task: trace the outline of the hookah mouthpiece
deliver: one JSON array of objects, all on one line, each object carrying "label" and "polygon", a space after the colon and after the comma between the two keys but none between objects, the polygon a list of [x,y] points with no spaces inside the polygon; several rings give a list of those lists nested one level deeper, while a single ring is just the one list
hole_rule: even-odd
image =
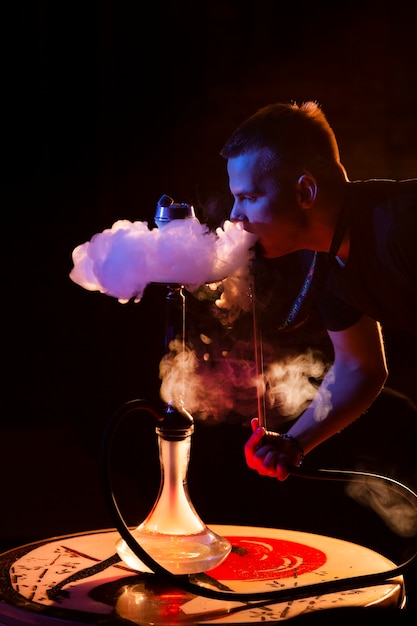
[{"label": "hookah mouthpiece", "polygon": [[170,222],[177,219],[186,219],[195,217],[194,207],[190,204],[186,203],[175,203],[171,197],[167,195],[163,195],[159,200],[157,204],[154,220],[157,227],[161,227]]}]

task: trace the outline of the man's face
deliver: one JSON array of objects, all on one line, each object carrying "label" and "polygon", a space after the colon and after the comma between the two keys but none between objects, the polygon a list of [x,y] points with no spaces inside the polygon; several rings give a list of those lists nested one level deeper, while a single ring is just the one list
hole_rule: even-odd
[{"label": "man's face", "polygon": [[234,198],[234,203],[230,216],[231,221],[242,221],[245,230],[258,236],[258,240],[265,257],[274,258],[300,249],[299,239],[303,226],[303,216],[297,202],[296,189],[296,182],[278,180],[279,176],[276,171],[265,172],[261,162],[262,151],[243,154],[234,158],[230,158],[227,165],[230,190]]}]

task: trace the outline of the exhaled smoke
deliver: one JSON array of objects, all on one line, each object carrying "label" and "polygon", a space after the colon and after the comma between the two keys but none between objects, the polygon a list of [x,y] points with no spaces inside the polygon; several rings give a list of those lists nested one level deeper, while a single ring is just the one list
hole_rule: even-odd
[{"label": "exhaled smoke", "polygon": [[225,222],[223,228],[218,227],[215,233],[210,231],[195,218],[173,220],[160,229],[156,228],[150,230],[146,222],[122,220],[115,222],[111,228],[97,234],[88,242],[82,244],[75,248],[72,255],[74,266],[69,277],[76,283],[88,290],[99,291],[116,298],[124,304],[131,299],[140,300],[148,283],[178,283],[186,286],[192,290],[205,283],[213,283],[232,275],[243,267],[247,267],[252,254],[251,248],[257,240],[254,236],[244,231],[240,223]]},{"label": "exhaled smoke", "polygon": [[[366,506],[374,510],[391,530],[400,536],[405,537],[412,537],[417,536],[417,505],[415,497],[407,496],[404,491],[380,480],[365,476],[360,482],[352,482],[347,485],[347,491],[348,495],[361,504]],[[361,470],[366,469],[361,466]]]},{"label": "exhaled smoke", "polygon": [[232,411],[247,419],[258,415],[258,394],[265,395],[266,409],[268,413],[268,427],[274,428],[286,421],[296,418],[310,403],[317,392],[318,382],[325,374],[327,367],[320,355],[310,352],[292,357],[286,356],[279,361],[274,361],[265,365],[262,374],[257,371],[254,356],[253,342],[238,340],[230,350],[218,351],[207,336],[202,336],[200,342],[206,346],[207,350],[192,350],[178,341],[171,342],[169,352],[160,362],[161,394],[162,399],[177,406],[183,406],[198,419],[222,422]]},{"label": "exhaled smoke", "polygon": [[[225,352],[215,359],[211,357],[208,351],[203,352],[201,359],[197,356],[197,352],[185,347],[178,341],[172,341],[170,347],[169,354],[162,359],[160,365],[160,377],[162,381],[160,393],[163,400],[167,402],[172,402],[177,406],[184,405],[189,412],[199,419],[204,420],[209,419],[217,422],[221,421],[233,410],[237,410],[240,414],[248,417],[255,414],[257,397],[256,382],[256,373],[253,360],[240,358],[231,353]],[[207,346],[212,342],[204,335],[200,340]]]},{"label": "exhaled smoke", "polygon": [[200,286],[197,290],[189,289],[193,294],[195,298],[214,302],[216,306],[212,311],[213,316],[219,320],[224,327],[232,327],[234,322],[239,318],[241,314],[251,312],[253,308],[253,278],[248,264],[237,269],[235,273],[218,282]]},{"label": "exhaled smoke", "polygon": [[267,390],[266,394],[267,402],[270,407],[278,409],[280,414],[290,419],[296,417],[309,406],[316,394],[318,385],[317,381],[322,380],[326,372],[327,366],[319,355],[315,354],[311,349],[294,357],[284,356],[280,362],[272,362],[265,370],[265,379]]}]

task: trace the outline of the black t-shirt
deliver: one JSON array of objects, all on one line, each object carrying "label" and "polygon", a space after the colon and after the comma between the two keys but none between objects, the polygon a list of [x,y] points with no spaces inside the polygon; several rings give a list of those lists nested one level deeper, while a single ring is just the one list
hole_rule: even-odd
[{"label": "black t-shirt", "polygon": [[[383,327],[401,330],[417,336],[417,179],[403,181],[375,180],[352,182],[347,183],[347,192],[344,204],[350,240],[349,258],[344,268],[333,259],[329,259],[327,254],[320,253],[319,271],[324,282],[319,294],[319,305],[326,328],[335,331],[347,328],[355,323],[364,313],[381,323]],[[308,265],[312,252],[303,252],[304,264]]]}]

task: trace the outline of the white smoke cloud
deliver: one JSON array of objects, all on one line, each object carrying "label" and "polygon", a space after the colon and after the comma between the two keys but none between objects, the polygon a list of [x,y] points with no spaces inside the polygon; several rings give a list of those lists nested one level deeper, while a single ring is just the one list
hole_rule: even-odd
[{"label": "white smoke cloud", "polygon": [[195,218],[173,220],[160,228],[149,229],[146,222],[122,220],[115,222],[111,228],[93,236],[91,240],[76,247],[72,255],[74,266],[70,274],[72,280],[87,290],[98,291],[117,298],[121,303],[126,303],[133,298],[136,302],[140,300],[148,283],[179,283],[193,290],[204,283],[213,283],[232,275],[241,268],[247,266],[253,253],[251,249],[257,240],[255,236],[244,231],[241,223],[225,222],[223,228],[217,228],[215,234]]}]

